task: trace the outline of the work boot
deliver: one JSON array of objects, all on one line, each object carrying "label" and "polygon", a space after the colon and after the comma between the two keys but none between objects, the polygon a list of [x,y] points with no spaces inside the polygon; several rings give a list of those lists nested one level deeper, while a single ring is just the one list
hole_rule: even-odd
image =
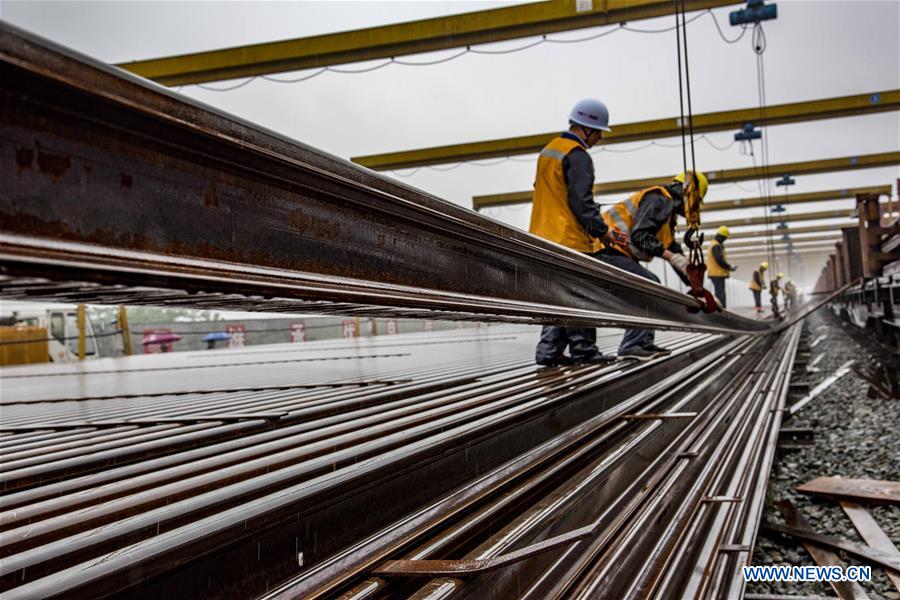
[{"label": "work boot", "polygon": [[636,346],[630,349],[618,352],[618,359],[625,360],[631,359],[646,362],[665,355],[665,353],[657,352]]},{"label": "work boot", "polygon": [[665,355],[671,354],[672,351],[670,349],[658,346],[652,343],[647,345],[643,346],[644,349],[653,352]]},{"label": "work boot", "polygon": [[571,358],[565,355],[561,354],[554,357],[549,358],[537,359],[536,364],[543,366],[551,367],[560,366],[568,366],[574,364],[574,362]]},{"label": "work boot", "polygon": [[612,356],[608,356],[599,351],[595,351],[594,353],[583,356],[574,357],[574,363],[582,365],[598,365],[609,364],[615,362],[616,358]]}]

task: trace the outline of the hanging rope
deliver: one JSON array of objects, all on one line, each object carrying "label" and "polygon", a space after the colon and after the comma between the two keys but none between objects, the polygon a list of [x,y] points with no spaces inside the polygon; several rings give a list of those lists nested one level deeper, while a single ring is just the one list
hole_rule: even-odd
[{"label": "hanging rope", "polygon": [[[689,260],[686,272],[691,288],[688,293],[703,301],[703,311],[709,313],[721,310],[710,292],[703,287],[706,269],[702,250],[703,234],[699,233],[702,196],[699,189],[699,181],[696,174],[696,163],[693,128],[687,33],[684,0],[675,0],[676,35],[680,115],[680,125],[682,144],[683,170],[685,177],[682,190],[687,230],[684,237],[684,243],[688,246]],[[687,150],[688,136],[690,140],[691,154],[691,165],[688,169]],[[682,77],[682,51],[684,55],[684,77]],[[685,119],[685,94],[687,98],[687,119]]]}]

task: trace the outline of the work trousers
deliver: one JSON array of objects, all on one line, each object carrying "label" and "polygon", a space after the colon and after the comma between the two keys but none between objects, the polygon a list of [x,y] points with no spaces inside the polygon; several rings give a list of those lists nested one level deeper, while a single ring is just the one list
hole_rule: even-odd
[{"label": "work trousers", "polygon": [[[600,260],[608,264],[650,280],[659,283],[659,278],[653,273],[644,267],[637,261],[625,255],[611,252],[597,255]],[[628,329],[625,333],[619,347],[618,352],[622,353],[635,347],[645,347],[654,344],[655,336],[655,332],[651,330],[633,329]]]},{"label": "work trousers", "polygon": [[[599,353],[596,343],[596,328],[590,327],[564,327],[547,325],[542,328],[540,339],[536,349],[536,361],[540,362],[552,360],[564,354],[567,346],[572,360],[586,359]],[[599,259],[599,254],[588,254],[592,257]]]},{"label": "work trousers", "polygon": [[761,290],[751,290],[753,294],[755,305],[757,309],[761,308]]},{"label": "work trousers", "polygon": [[721,304],[722,308],[726,308],[726,277],[718,276],[711,276],[710,279],[712,281],[714,288],[714,294]]}]

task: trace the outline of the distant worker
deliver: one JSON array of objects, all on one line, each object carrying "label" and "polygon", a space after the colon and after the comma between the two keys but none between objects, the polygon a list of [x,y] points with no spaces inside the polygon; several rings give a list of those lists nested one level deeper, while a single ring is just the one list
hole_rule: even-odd
[{"label": "distant worker", "polygon": [[[604,262],[658,283],[660,279],[637,261],[649,261],[656,257],[661,257],[673,265],[678,275],[689,285],[685,272],[689,262],[675,236],[676,215],[685,216],[684,189],[686,173],[681,173],[668,185],[651,187],[635,193],[628,199],[614,205],[605,212],[604,216],[610,229],[609,238],[600,256]],[[618,357],[647,361],[671,351],[655,345],[655,333],[650,330],[631,329],[626,331],[618,350]],[[705,196],[708,186],[707,177],[698,171],[697,175],[698,189],[701,198]]]},{"label": "distant worker", "polygon": [[730,278],[730,273],[738,268],[732,265],[728,262],[724,244],[730,233],[729,228],[723,225],[717,229],[717,233],[708,250],[706,260],[707,274],[713,283],[715,296],[719,301],[723,309],[727,307],[726,300],[726,279]]},{"label": "distant worker", "polygon": [[771,279],[770,284],[770,294],[773,313],[778,313],[778,296],[781,289],[781,281],[784,276],[780,271],[775,278]]},{"label": "distant worker", "polygon": [[[601,239],[607,235],[608,228],[593,197],[594,171],[593,161],[587,150],[599,142],[604,131],[609,133],[609,113],[604,103],[593,99],[583,99],[574,106],[569,115],[569,129],[546,145],[539,155],[529,232],[535,235],[588,255],[594,255],[602,248]],[[542,330],[536,353],[536,364],[547,366],[565,365],[574,363],[599,364],[613,362],[615,358],[601,354],[596,344],[596,329],[592,327],[564,327],[545,325]],[[570,356],[563,354],[568,345]]]},{"label": "distant worker", "polygon": [[791,311],[795,309],[797,304],[797,288],[792,280],[787,280],[784,285],[785,307],[787,311]]},{"label": "distant worker", "polygon": [[753,272],[749,286],[749,288],[753,294],[755,305],[755,312],[762,312],[761,295],[766,286],[765,279],[765,273],[769,266],[767,261],[763,261],[760,265],[758,269]]}]

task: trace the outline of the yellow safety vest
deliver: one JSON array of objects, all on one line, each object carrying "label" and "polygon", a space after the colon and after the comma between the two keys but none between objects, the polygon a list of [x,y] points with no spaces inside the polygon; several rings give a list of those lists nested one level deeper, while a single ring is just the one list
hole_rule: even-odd
[{"label": "yellow safety vest", "polygon": [[596,253],[603,247],[599,240],[589,235],[584,227],[575,216],[568,204],[568,191],[562,166],[563,159],[574,149],[582,147],[577,141],[559,137],[550,142],[540,153],[538,162],[529,232],[543,238],[580,252],[589,253]]},{"label": "yellow safety vest", "polygon": [[755,275],[759,272],[759,278],[762,282],[764,287],[765,283],[764,274],[758,270],[756,270],[751,277],[749,284],[749,289],[758,291],[762,291],[763,287],[757,284],[755,280],[756,279]]},{"label": "yellow safety vest", "polygon": [[[662,194],[671,201],[671,195],[665,188],[657,186],[634,193],[627,199],[614,205],[603,214],[604,218],[609,228],[612,241],[610,246],[620,252],[636,260],[649,261],[652,257],[647,255],[631,243],[630,237],[639,206],[646,194],[654,191]],[[674,233],[670,220],[657,231],[656,236],[666,250],[674,240]]]},{"label": "yellow safety vest", "polygon": [[[727,269],[719,265],[713,254],[713,248],[716,246],[721,246],[720,242],[717,240],[712,240],[710,247],[707,251],[706,262],[708,276],[713,277],[730,277],[730,271]],[[722,251],[723,260],[727,263],[727,255],[724,246],[722,246]]]}]

